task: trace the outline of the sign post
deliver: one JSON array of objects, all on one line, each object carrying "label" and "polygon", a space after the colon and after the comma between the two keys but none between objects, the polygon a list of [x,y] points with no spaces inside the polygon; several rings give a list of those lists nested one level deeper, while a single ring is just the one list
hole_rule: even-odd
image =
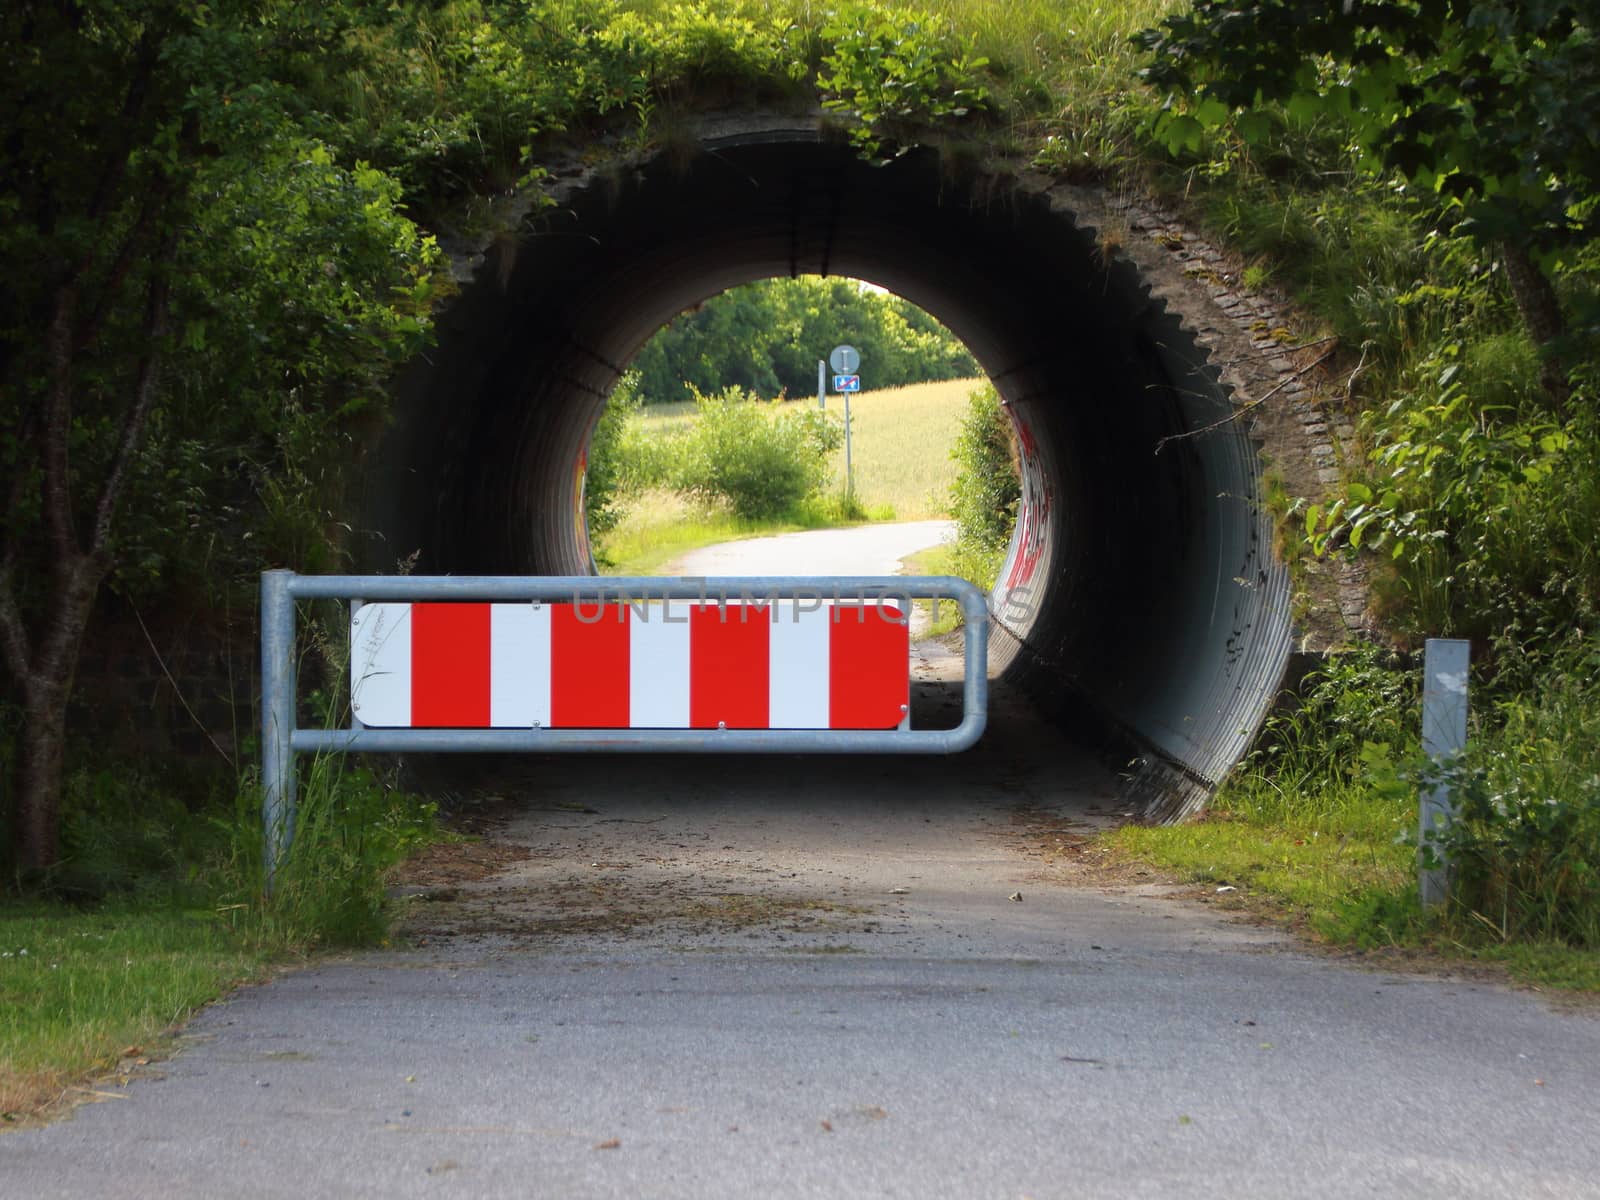
[{"label": "sign post", "polygon": [[847,504],[854,498],[853,480],[851,415],[850,404],[851,392],[847,390],[844,394],[844,429],[845,437],[844,442],[846,474],[846,494]]},{"label": "sign post", "polygon": [[860,354],[853,346],[842,344],[834,348],[829,357],[829,363],[834,371],[834,390],[844,396],[844,419],[846,482],[846,496],[853,499],[852,432],[851,428],[850,395],[860,390],[860,377],[858,373],[861,361]]}]

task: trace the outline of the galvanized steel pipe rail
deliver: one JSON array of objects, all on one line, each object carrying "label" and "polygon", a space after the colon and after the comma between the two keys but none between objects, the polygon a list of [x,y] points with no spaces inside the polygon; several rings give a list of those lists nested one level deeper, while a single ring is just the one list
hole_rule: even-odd
[{"label": "galvanized steel pipe rail", "polygon": [[[653,753],[950,754],[972,747],[987,727],[989,613],[985,594],[968,581],[953,577],[733,577],[695,578],[309,576],[279,569],[262,574],[262,784],[268,882],[292,841],[296,795],[295,754],[341,752],[552,753],[556,752]],[[296,726],[296,601],[303,600],[478,602],[566,601],[576,603],[690,600],[705,602],[814,598],[819,600],[952,599],[960,604],[965,622],[962,721],[949,730],[687,729],[367,729],[301,729]]]}]

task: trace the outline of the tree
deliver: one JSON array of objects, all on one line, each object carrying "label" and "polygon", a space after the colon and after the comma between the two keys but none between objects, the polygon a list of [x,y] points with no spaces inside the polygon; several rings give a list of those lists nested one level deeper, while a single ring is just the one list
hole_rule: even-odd
[{"label": "tree", "polygon": [[785,391],[792,397],[811,394],[816,382],[816,364],[837,344],[848,343],[860,349],[872,387],[884,387],[978,375],[977,363],[963,345],[931,316],[899,297],[868,289],[849,279],[802,277],[758,281],[715,296],[669,323],[643,349],[633,364],[640,376],[639,390],[649,403],[687,399],[694,391],[712,393],[735,386],[769,398]]},{"label": "tree", "polygon": [[1462,229],[1498,255],[1527,330],[1547,356],[1546,387],[1556,399],[1565,399],[1566,322],[1551,280],[1552,271],[1571,265],[1600,228],[1600,208],[1593,200],[1600,177],[1600,141],[1592,115],[1600,108],[1600,8],[1596,0],[1360,0],[1197,0],[1193,7],[1136,38],[1154,57],[1144,76],[1170,97],[1156,130],[1173,148],[1198,147],[1204,128],[1232,120],[1247,141],[1269,137],[1273,123],[1262,106],[1283,103],[1291,116],[1331,110],[1348,122],[1360,150],[1374,166],[1394,170],[1414,185],[1433,189],[1459,216]]},{"label": "tree", "polygon": [[338,44],[344,9],[261,0],[212,5],[193,0],[23,0],[0,15],[0,159],[11,188],[0,199],[0,260],[8,285],[0,302],[0,452],[7,506],[0,524],[0,652],[25,715],[12,789],[19,866],[39,872],[55,862],[68,704],[81,645],[101,586],[110,576],[125,587],[168,568],[203,522],[224,522],[237,507],[218,503],[217,488],[239,485],[251,462],[268,474],[284,434],[311,421],[334,422],[376,394],[381,376],[423,336],[433,250],[396,208],[398,187],[370,167],[343,168],[310,132],[316,115],[301,111],[294,83],[316,46]]}]

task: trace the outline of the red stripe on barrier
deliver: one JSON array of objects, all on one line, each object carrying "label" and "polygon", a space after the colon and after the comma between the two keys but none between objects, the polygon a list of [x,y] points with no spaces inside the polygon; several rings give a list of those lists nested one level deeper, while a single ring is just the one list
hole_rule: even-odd
[{"label": "red stripe on barrier", "polygon": [[765,729],[769,719],[769,654],[771,609],[765,605],[695,605],[690,612],[690,726],[696,728]]},{"label": "red stripe on barrier", "polygon": [[411,726],[416,727],[487,727],[490,722],[490,606],[486,603],[418,603],[411,605]]},{"label": "red stripe on barrier", "polygon": [[570,728],[627,728],[630,720],[629,684],[630,632],[628,609],[626,605],[589,603],[551,605],[551,725]]},{"label": "red stripe on barrier", "polygon": [[907,715],[909,700],[909,630],[898,605],[868,603],[834,605],[830,633],[830,729],[888,729],[897,727]]}]

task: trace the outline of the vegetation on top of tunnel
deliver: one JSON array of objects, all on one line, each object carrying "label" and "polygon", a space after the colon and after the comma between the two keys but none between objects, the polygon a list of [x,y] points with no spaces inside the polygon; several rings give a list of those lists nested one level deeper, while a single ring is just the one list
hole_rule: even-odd
[{"label": "vegetation on top of tunnel", "polygon": [[[691,152],[693,114],[734,105],[819,104],[834,127],[876,162],[921,143],[940,147],[951,170],[1005,176],[1021,168],[1160,190],[1248,259],[1247,281],[1284,286],[1335,340],[1332,387],[1361,420],[1341,495],[1288,499],[1284,533],[1316,554],[1365,558],[1385,624],[1405,649],[1436,632],[1472,637],[1482,665],[1468,822],[1502,864],[1464,871],[1451,928],[1459,939],[1547,933],[1579,945],[1600,889],[1567,886],[1599,862],[1592,788],[1542,757],[1567,738],[1600,698],[1592,664],[1600,581],[1597,277],[1588,112],[1597,74],[1592,5],[1496,3],[1319,5],[1281,0],[1105,5],[1083,0],[929,0],[921,5],[793,0],[461,0],[382,7],[255,0],[219,9],[186,0],[88,0],[71,6],[11,5],[0,18],[0,111],[6,118],[0,256],[9,285],[0,301],[0,456],[8,502],[0,524],[0,655],[8,669],[0,733],[8,774],[6,853],[46,885],[84,849],[56,838],[70,781],[104,768],[69,700],[85,629],[105,605],[240,610],[262,566],[337,567],[361,534],[345,525],[350,462],[381,423],[391,370],[425,344],[435,308],[453,289],[434,236],[519,236],[503,224],[507,191],[545,195],[547,164],[563,156],[622,173],[646,154]],[[1314,807],[1342,787],[1382,788],[1381,753],[1359,750],[1299,776],[1256,758],[1233,787],[1288,790]],[[1376,684],[1363,673],[1337,682],[1358,705]],[[1403,769],[1414,747],[1394,741],[1386,754]],[[1538,848],[1551,869],[1517,874]],[[1575,918],[1539,925],[1539,910]]]},{"label": "vegetation on top of tunnel", "polygon": [[818,102],[865,151],[890,157],[921,137],[992,130],[1013,94],[999,59],[979,46],[1005,25],[1000,6],[778,5],[732,0],[677,4],[604,0],[456,0],[428,6],[305,5],[259,0],[217,10],[185,0],[89,0],[73,7],[13,6],[4,14],[5,212],[0,248],[10,286],[0,307],[7,405],[0,413],[0,449],[10,498],[0,530],[0,655],[7,666],[8,853],[16,867],[45,880],[56,862],[72,687],[84,635],[106,589],[125,603],[201,610],[246,606],[253,577],[266,564],[325,570],[346,560],[357,532],[345,523],[352,453],[382,425],[388,376],[426,341],[434,307],[453,287],[432,234],[497,233],[507,189],[543,196],[546,157],[576,151],[595,166],[682,146],[684,114],[728,104]]}]

